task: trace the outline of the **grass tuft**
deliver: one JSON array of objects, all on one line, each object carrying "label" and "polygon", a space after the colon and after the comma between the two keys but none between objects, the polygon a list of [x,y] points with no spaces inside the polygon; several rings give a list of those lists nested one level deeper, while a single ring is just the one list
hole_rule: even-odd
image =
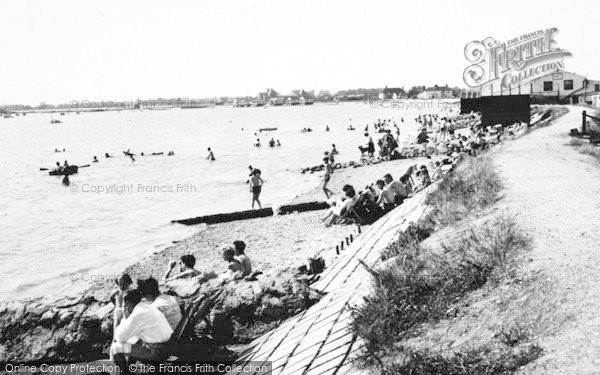
[{"label": "grass tuft", "polygon": [[581,139],[577,138],[573,138],[569,141],[569,145],[577,148],[580,153],[592,156],[599,160],[600,160],[600,146],[595,145]]},{"label": "grass tuft", "polygon": [[382,260],[386,260],[396,256],[405,254],[411,251],[410,249],[414,249],[418,247],[419,243],[429,237],[434,231],[433,223],[427,220],[423,220],[418,223],[412,223],[403,231],[399,233],[397,238],[382,252],[381,257]]},{"label": "grass tuft", "polygon": [[377,364],[381,358],[396,350],[395,343],[403,339],[411,337],[422,322],[444,318],[452,306],[466,293],[481,287],[495,274],[504,274],[509,268],[511,253],[528,245],[528,238],[517,228],[513,217],[503,215],[477,229],[470,229],[458,240],[444,246],[442,255],[424,254],[418,245],[405,247],[406,253],[397,256],[383,269],[375,272],[373,276],[373,293],[364,299],[363,305],[353,309],[353,330],[366,343],[364,355],[359,359],[365,364]]},{"label": "grass tuft", "polygon": [[473,265],[480,269],[486,268],[497,269],[504,273],[508,272],[509,264],[508,255],[512,253],[514,250],[527,248],[530,242],[530,238],[517,228],[514,216],[505,214],[498,216],[490,222],[483,225],[476,229],[471,227],[467,231],[463,232],[459,239],[449,244],[442,244],[444,251],[451,254],[459,254],[463,262]]},{"label": "grass tuft", "polygon": [[463,353],[455,353],[449,356],[445,356],[427,351],[415,351],[408,353],[407,358],[404,362],[384,366],[381,373],[386,375],[399,374],[430,374],[463,375],[479,374],[480,375],[511,374],[524,365],[531,362],[540,357],[542,350],[537,344],[530,344],[515,348],[507,347],[496,348],[484,347],[470,350]]},{"label": "grass tuft", "polygon": [[592,156],[600,160],[600,147],[590,144],[585,144],[587,145],[582,145],[579,150],[580,153]]},{"label": "grass tuft", "polygon": [[426,202],[431,208],[430,218],[437,226],[446,226],[461,220],[474,211],[489,207],[498,200],[498,194],[502,188],[501,180],[490,158],[485,156],[474,158],[467,158],[453,171],[446,175],[436,190],[428,195]]}]

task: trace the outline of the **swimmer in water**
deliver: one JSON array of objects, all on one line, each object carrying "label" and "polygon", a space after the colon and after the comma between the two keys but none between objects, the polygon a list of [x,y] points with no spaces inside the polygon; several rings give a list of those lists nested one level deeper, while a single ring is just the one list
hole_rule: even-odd
[{"label": "swimmer in water", "polygon": [[111,158],[112,156],[107,153],[105,153],[105,157],[107,158]]},{"label": "swimmer in water", "polygon": [[98,162],[98,160],[96,156],[93,157],[93,162]]},{"label": "swimmer in water", "polygon": [[217,159],[215,159],[214,154],[210,147],[209,146],[208,151],[209,153],[207,157],[206,156],[206,160],[216,161],[215,160]]}]

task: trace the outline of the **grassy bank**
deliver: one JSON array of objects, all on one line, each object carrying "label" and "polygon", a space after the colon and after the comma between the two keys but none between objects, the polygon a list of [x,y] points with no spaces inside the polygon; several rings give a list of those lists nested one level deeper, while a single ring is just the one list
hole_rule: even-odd
[{"label": "grassy bank", "polygon": [[[536,358],[541,350],[535,345],[528,344],[527,335],[516,334],[514,339],[500,339],[520,330],[511,327],[504,336],[500,331],[497,340],[481,347],[444,354],[426,349],[416,349],[406,345],[407,341],[420,335],[424,325],[451,317],[466,295],[485,286],[492,288],[510,275],[514,267],[514,254],[528,247],[530,240],[517,226],[512,215],[489,213],[489,208],[498,201],[502,185],[494,165],[489,157],[468,158],[443,179],[435,191],[428,196],[429,213],[417,223],[410,226],[382,253],[383,265],[373,272],[373,291],[360,307],[353,309],[353,331],[365,342],[365,349],[359,358],[360,364],[375,368],[383,374],[402,373],[442,373],[453,374],[509,372]],[[429,238],[443,230],[453,233],[428,242]]]},{"label": "grassy bank", "polygon": [[577,149],[580,153],[592,156],[600,161],[600,147],[594,144],[590,144],[587,140],[585,141],[578,138],[574,138],[570,140],[569,144]]}]

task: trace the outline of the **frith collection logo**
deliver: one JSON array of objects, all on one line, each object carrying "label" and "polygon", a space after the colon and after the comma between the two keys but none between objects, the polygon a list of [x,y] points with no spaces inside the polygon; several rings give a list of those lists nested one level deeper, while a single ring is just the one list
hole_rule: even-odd
[{"label": "frith collection logo", "polygon": [[471,87],[481,87],[485,85],[499,84],[501,89],[508,89],[518,87],[529,82],[534,79],[552,72],[564,69],[564,58],[572,56],[569,51],[559,48],[554,38],[558,31],[557,27],[529,33],[502,43],[491,37],[486,38],[480,41],[473,41],[466,45],[464,52],[466,58],[471,64],[465,70],[463,76],[464,82]]}]

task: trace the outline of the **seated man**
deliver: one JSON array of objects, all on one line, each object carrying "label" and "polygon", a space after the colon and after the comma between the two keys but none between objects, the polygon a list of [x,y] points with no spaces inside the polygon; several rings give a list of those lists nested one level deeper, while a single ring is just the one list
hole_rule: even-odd
[{"label": "seated man", "polygon": [[421,181],[422,186],[425,187],[429,186],[431,184],[431,180],[428,169],[427,168],[425,165],[422,165],[420,169]]},{"label": "seated man", "polygon": [[236,254],[235,259],[241,264],[243,272],[242,276],[246,276],[252,273],[251,261],[249,257],[245,255],[245,251],[246,245],[243,241],[238,240],[234,242],[234,246]]},{"label": "seated man", "polygon": [[160,311],[164,315],[172,329],[175,330],[182,317],[180,307],[176,297],[166,294],[161,294],[159,288],[159,284],[157,280],[151,277],[147,279],[138,281],[138,288],[145,300]]},{"label": "seated man", "polygon": [[141,359],[151,361],[157,361],[161,359],[163,344],[168,341],[173,331],[164,315],[155,307],[141,302],[142,296],[140,290],[131,290],[125,294],[122,304],[117,299],[117,305],[114,312],[114,340],[110,348],[110,358],[119,366],[121,373],[130,374],[129,362],[135,359]]},{"label": "seated man", "polygon": [[181,256],[179,263],[180,263],[180,273],[170,278],[170,274],[177,263],[176,261],[170,262],[169,267],[165,273],[161,282],[165,283],[173,280],[190,278],[198,276],[201,273],[194,268],[196,260],[194,256],[190,254]]},{"label": "seated man", "polygon": [[379,180],[375,183],[381,191],[376,203],[383,206],[383,208],[386,213],[390,211],[394,208],[395,196],[394,192],[390,188],[385,186],[384,180]]},{"label": "seated man", "polygon": [[410,174],[405,174],[400,178],[400,182],[403,186],[405,194],[403,197],[405,199],[409,197],[413,192],[413,186],[411,182],[411,178]]},{"label": "seated man", "polygon": [[395,195],[394,202],[397,205],[401,204],[404,198],[406,198],[408,194],[407,193],[405,187],[399,181],[395,181],[391,175],[392,174],[387,174],[384,176],[384,180],[387,186],[393,191]]},{"label": "seated man", "polygon": [[231,246],[227,245],[222,248],[223,254],[223,259],[228,262],[228,270],[223,273],[220,277],[224,280],[233,280],[242,276],[243,274],[243,267],[241,263],[235,258],[235,249]]},{"label": "seated man", "polygon": [[443,174],[441,162],[440,161],[436,161],[435,163],[435,167],[433,175],[431,176],[431,180],[436,181],[442,178],[443,178]]},{"label": "seated man", "polygon": [[338,198],[330,208],[322,219],[322,221],[326,223],[326,226],[329,226],[334,223],[340,218],[344,216],[349,214],[349,210],[355,205],[359,197],[358,195],[352,186],[347,184],[342,189],[346,196],[344,200]]},{"label": "seated man", "polygon": [[126,292],[132,289],[131,285],[134,283],[128,273],[124,273],[115,280],[118,287],[115,291],[113,291],[109,297],[112,303],[116,305],[116,299],[122,300]]}]

